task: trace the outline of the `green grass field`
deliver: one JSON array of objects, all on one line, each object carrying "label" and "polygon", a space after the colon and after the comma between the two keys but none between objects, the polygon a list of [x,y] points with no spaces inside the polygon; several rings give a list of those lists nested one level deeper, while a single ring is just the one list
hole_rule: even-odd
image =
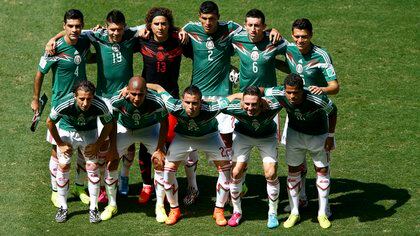
[{"label": "green grass field", "polygon": [[[332,56],[341,86],[341,92],[332,98],[340,109],[336,134],[338,147],[333,153],[331,194],[330,201],[333,213],[332,228],[323,231],[318,225],[316,219],[317,203],[313,169],[308,176],[308,194],[311,200],[309,210],[302,213],[302,222],[291,229],[278,228],[272,231],[266,228],[266,211],[267,207],[265,183],[259,158],[254,154],[248,173],[247,180],[250,190],[243,202],[244,222],[237,228],[217,227],[211,218],[214,198],[215,171],[204,159],[200,162],[198,182],[202,196],[196,206],[184,210],[185,216],[176,226],[169,227],[155,223],[153,203],[143,207],[136,204],[136,195],[141,185],[137,163],[133,165],[131,180],[131,196],[127,199],[119,199],[119,214],[110,221],[94,225],[88,222],[87,207],[74,199],[70,199],[70,219],[64,224],[58,224],[53,220],[56,210],[50,202],[49,175],[48,166],[50,146],[44,141],[46,129],[43,121],[35,133],[29,131],[32,114],[30,106],[34,76],[39,58],[48,39],[62,29],[63,13],[70,8],[79,8],[85,15],[86,28],[102,23],[108,11],[114,8],[119,9],[125,13],[129,25],[142,24],[146,11],[153,6],[165,6],[173,9],[177,26],[199,19],[196,12],[201,1],[27,1],[3,0],[0,12],[0,49],[1,64],[0,71],[2,99],[0,103],[0,145],[1,155],[0,188],[0,235],[43,234],[119,234],[123,233],[150,235],[212,235],[355,234],[400,234],[409,235],[420,234],[419,207],[420,123],[419,81],[420,37],[420,2],[415,0],[403,1],[255,1],[218,1],[221,12],[221,20],[233,20],[242,24],[245,13],[256,6],[266,14],[268,26],[277,28],[291,42],[290,27],[294,19],[302,17],[310,18],[314,26],[313,42],[326,48]],[[284,221],[288,215],[281,211],[286,204],[284,148],[280,146],[280,158],[281,202],[279,208],[279,220]],[[191,74],[191,61],[183,60],[181,83],[184,87],[189,81]],[[47,75],[42,89],[50,96],[51,75]],[[88,65],[88,78],[95,82],[96,66]],[[182,170],[178,175],[182,197],[185,180]],[[135,73],[141,73],[140,55],[136,55]],[[278,72],[278,80],[282,81],[284,74]],[[239,65],[236,57],[232,63]]]}]

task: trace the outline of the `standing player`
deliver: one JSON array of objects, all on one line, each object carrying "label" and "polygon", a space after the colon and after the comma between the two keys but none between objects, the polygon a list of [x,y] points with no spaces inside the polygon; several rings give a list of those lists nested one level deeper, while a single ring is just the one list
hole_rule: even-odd
[{"label": "standing player", "polygon": [[[90,44],[86,37],[80,35],[84,24],[83,15],[79,10],[71,9],[65,13],[64,18],[63,27],[65,34],[57,40],[57,48],[54,54],[49,57],[46,53],[41,58],[38,66],[38,70],[34,79],[34,86],[33,99],[31,103],[31,107],[35,114],[39,112],[39,101],[40,93],[44,76],[51,69],[53,74],[52,83],[52,92],[51,107],[56,106],[58,101],[72,91],[74,85],[81,81],[86,80],[85,66],[86,64],[86,57],[89,52]],[[57,200],[57,192],[56,175],[58,164],[56,149],[56,143],[49,133],[47,133],[47,141],[53,145],[52,147],[49,165],[51,176],[51,181],[52,191],[51,200],[56,207],[59,207]],[[78,159],[75,194],[78,195],[84,204],[89,204],[89,198],[85,192],[83,185],[86,174],[84,167],[80,165],[80,160]]]},{"label": "standing player", "polygon": [[[152,160],[156,160],[154,176],[157,183],[156,188],[157,201],[155,211],[157,222],[165,222],[167,216],[164,207],[164,197],[165,191],[163,187],[163,165],[165,158],[165,145],[166,135],[168,130],[167,111],[163,102],[158,95],[147,90],[145,80],[141,77],[135,76],[130,79],[128,86],[128,98],[120,98],[118,91],[111,99],[112,105],[118,116],[117,133],[117,145],[118,153],[120,157],[127,153],[128,147],[133,143],[138,142],[142,142],[148,150],[153,151]],[[112,209],[108,215],[102,214],[101,219],[110,219],[117,211],[116,203],[110,201],[108,208]]]},{"label": "standing player", "polygon": [[303,89],[303,79],[298,75],[293,73],[288,75],[284,81],[284,89],[281,87],[277,87],[266,89],[266,95],[273,95],[286,110],[288,114],[289,120],[286,139],[286,161],[289,171],[287,179],[287,183],[289,198],[289,203],[291,207],[291,214],[284,223],[285,228],[293,227],[299,220],[299,193],[303,184],[301,181],[301,172],[307,152],[312,156],[317,174],[316,186],[318,190],[319,202],[318,219],[319,223],[322,228],[327,228],[331,226],[328,216],[328,198],[330,186],[329,163],[329,153],[335,144],[333,138],[336,124],[337,110],[332,101],[328,99],[326,95],[315,95],[308,91]]},{"label": "standing player", "polygon": [[[133,59],[134,47],[137,42],[137,28],[127,28],[124,14],[118,10],[112,10],[107,14],[106,21],[106,28],[95,31],[85,31],[82,35],[86,35],[94,47],[96,52],[97,72],[97,93],[107,104],[109,109],[112,109],[110,103],[110,99],[114,93],[127,85],[128,81],[133,75]],[[113,160],[113,163],[107,163],[104,177],[105,187],[101,189],[99,201],[105,203],[108,201],[105,189],[106,188],[109,198],[114,198],[110,201],[114,202],[116,195],[116,185],[118,178],[118,160]],[[103,174],[105,166],[105,158],[108,152],[109,143],[106,141],[99,154],[99,164]],[[134,146],[132,146],[123,160],[134,158]],[[48,45],[54,46],[55,39],[61,35],[59,34],[51,39]],[[128,194],[128,187],[126,191],[122,191],[123,196]],[[98,129],[100,133],[101,127],[100,122],[98,120]],[[105,209],[104,213],[108,212],[111,216],[111,211]]]},{"label": "standing player", "polygon": [[203,102],[200,90],[194,85],[187,87],[182,94],[182,100],[175,99],[160,86],[156,84],[148,84],[148,87],[157,91],[162,97],[169,112],[178,118],[178,123],[175,129],[175,137],[169,149],[164,171],[164,182],[166,195],[171,208],[169,215],[165,223],[169,225],[173,225],[180,219],[181,215],[178,202],[178,184],[176,178],[176,172],[181,162],[185,160],[190,153],[199,150],[204,151],[209,159],[213,161],[219,173],[216,189],[216,204],[213,215],[217,225],[221,226],[225,226],[227,222],[224,216],[224,206],[227,200],[229,193],[230,169],[231,167],[229,158],[226,154],[224,145],[219,135],[217,128],[217,121],[215,118],[226,105],[230,101],[225,98],[215,102]]},{"label": "standing player", "polygon": [[277,175],[277,143],[276,132],[277,126],[273,119],[281,109],[281,107],[276,99],[268,97],[264,98],[270,101],[268,105],[263,103],[267,103],[262,97],[259,87],[253,86],[245,88],[241,102],[236,100],[230,103],[224,112],[233,116],[237,119],[235,126],[235,139],[233,143],[232,170],[232,180],[230,185],[231,199],[233,206],[233,214],[228,222],[229,226],[234,227],[238,225],[242,217],[241,200],[240,194],[242,190],[242,184],[244,180],[244,176],[250,156],[252,148],[255,147],[259,148],[261,158],[263,162],[264,174],[267,181],[267,191],[269,204],[268,219],[267,224],[268,228],[276,228],[279,224],[277,218],[277,211],[279,192],[279,181]]},{"label": "standing player", "polygon": [[[336,95],[339,91],[339,85],[331,58],[329,54],[325,49],[313,44],[311,41],[313,34],[313,30],[311,22],[308,19],[302,18],[294,21],[292,25],[292,36],[294,43],[289,44],[287,47],[286,58],[289,70],[293,73],[300,75],[303,78],[305,87],[308,87],[313,94],[320,94],[324,93],[330,95]],[[308,203],[305,190],[306,174],[307,171],[305,158],[302,174],[302,189],[300,193],[300,207],[306,207]],[[286,124],[281,142],[284,143],[287,130],[287,126]],[[290,206],[286,206],[285,211],[290,212]]]},{"label": "standing player", "polygon": [[[89,219],[91,223],[97,223],[101,221],[97,207],[97,201],[99,190],[100,172],[98,168],[98,163],[97,155],[100,147],[113,129],[112,116],[105,103],[99,97],[95,96],[95,86],[90,82],[85,80],[81,82],[75,87],[74,92],[69,94],[56,102],[47,120],[47,125],[50,132],[57,144],[57,155],[59,163],[56,177],[58,192],[58,200],[60,207],[54,219],[59,223],[67,221],[68,206],[67,208],[67,195],[69,188],[69,173],[72,153],[76,150],[80,151],[85,159],[89,182],[88,186],[90,198]],[[96,118],[99,117],[105,126],[98,138]],[[56,124],[61,119],[58,130]]]}]

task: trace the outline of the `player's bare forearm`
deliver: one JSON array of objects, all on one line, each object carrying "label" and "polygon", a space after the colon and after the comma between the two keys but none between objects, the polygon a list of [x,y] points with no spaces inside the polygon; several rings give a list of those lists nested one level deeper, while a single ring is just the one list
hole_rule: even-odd
[{"label": "player's bare forearm", "polygon": [[56,40],[57,40],[62,37],[65,36],[65,31],[62,31],[60,32],[49,40],[46,45],[45,47],[45,51],[49,54],[52,55],[55,53],[55,49],[56,43],[55,45]]},{"label": "player's bare forearm", "polygon": [[54,139],[55,143],[56,141],[57,146],[61,146],[65,144],[64,143],[60,137],[58,133],[58,131],[56,127],[56,125],[48,116],[46,123],[47,123],[47,127],[51,135]]},{"label": "player's bare forearm", "polygon": [[105,124],[96,142],[95,143],[99,148],[103,143],[110,135],[113,130],[114,125],[113,124],[112,122],[110,123]]},{"label": "player's bare forearm", "polygon": [[169,124],[168,119],[163,119],[165,120],[160,121],[160,124],[159,137],[157,146],[156,151],[161,151],[165,153],[166,136],[168,132]]},{"label": "player's bare forearm", "polygon": [[112,129],[109,135],[110,143],[110,150],[108,154],[108,161],[111,161],[118,158],[117,147],[116,143],[117,129],[117,124],[115,119],[113,122]]},{"label": "player's bare forearm", "polygon": [[166,91],[163,87],[158,84],[148,83],[146,84],[147,88],[148,88],[157,92],[157,93],[161,93]]},{"label": "player's bare forearm", "polygon": [[31,107],[35,114],[36,113],[39,111],[39,101],[40,93],[43,81],[44,76],[41,72],[37,71],[37,72],[34,79],[33,98],[32,97]]},{"label": "player's bare forearm", "polygon": [[287,74],[291,73],[291,72],[286,62],[282,60],[278,59],[275,59],[275,65],[276,69],[277,69]]},{"label": "player's bare forearm", "polygon": [[329,95],[333,95],[338,94],[338,93],[340,89],[340,88],[339,84],[337,80],[333,80],[328,82],[328,86],[323,88],[323,91]]},{"label": "player's bare forearm", "polygon": [[329,115],[328,118],[329,128],[328,133],[332,133],[331,134],[335,133],[336,124],[337,120],[337,114],[336,112],[334,113]]},{"label": "player's bare forearm", "polygon": [[241,100],[243,96],[243,93],[237,93],[230,95],[226,97],[230,102],[236,99]]}]

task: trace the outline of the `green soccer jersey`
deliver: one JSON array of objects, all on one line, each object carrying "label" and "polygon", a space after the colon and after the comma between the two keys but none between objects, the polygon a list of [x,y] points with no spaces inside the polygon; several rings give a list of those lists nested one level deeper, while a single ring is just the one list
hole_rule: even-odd
[{"label": "green soccer jersey", "polygon": [[331,81],[336,80],[336,76],[332,61],[330,56],[325,49],[319,47],[313,44],[309,53],[302,55],[295,43],[289,43],[287,47],[286,58],[289,67],[292,73],[300,75],[304,80],[305,86],[313,86],[326,87],[328,82]]},{"label": "green soccer jersey", "polygon": [[235,131],[248,136],[255,138],[263,138],[268,137],[276,133],[277,129],[277,126],[273,119],[278,113],[282,108],[277,100],[273,97],[264,97],[268,102],[269,106],[267,110],[262,111],[261,113],[256,116],[249,116],[246,111],[241,108],[241,101],[237,100],[232,101],[228,106],[228,108],[222,112],[233,116],[238,120],[235,124]]},{"label": "green soccer jersey", "polygon": [[111,98],[114,93],[127,85],[129,80],[133,75],[133,59],[134,47],[137,42],[137,31],[128,28],[125,29],[122,41],[118,43],[110,43],[108,33],[106,29],[102,29],[97,31],[84,31],[83,34],[86,34],[94,47],[95,47],[97,60],[97,95],[107,98]]},{"label": "green soccer jersey", "polygon": [[225,96],[232,93],[232,86],[229,80],[230,65],[233,52],[233,48],[231,42],[232,37],[235,33],[240,32],[242,28],[239,24],[230,21],[228,22],[219,22],[217,30],[214,34],[209,35],[205,33],[203,28],[200,22],[191,22],[185,25],[183,29],[187,32],[191,41],[193,52],[193,61],[192,84],[197,86],[201,91],[204,96]]},{"label": "green soccer jersey", "polygon": [[47,74],[51,68],[53,74],[52,81],[52,97],[51,102],[52,106],[56,105],[59,100],[71,92],[72,92],[73,86],[83,80],[86,80],[86,56],[89,52],[90,43],[86,36],[79,36],[79,39],[75,45],[68,45],[63,36],[56,41],[56,45],[55,54],[51,56],[45,53],[41,58],[37,69],[43,74]]},{"label": "green soccer jersey", "polygon": [[288,126],[293,129],[299,132],[310,135],[319,135],[324,134],[328,132],[328,115],[336,114],[337,110],[332,101],[325,95],[317,95],[311,94],[308,90],[304,89],[304,98],[302,103],[298,105],[292,105],[287,99],[282,85],[278,87],[268,88],[265,89],[265,95],[269,96],[273,96],[279,101],[280,105],[286,109],[288,115],[289,121]]},{"label": "green soccer jersey", "polygon": [[164,103],[160,97],[154,92],[148,90],[144,102],[139,107],[135,107],[130,101],[124,98],[119,98],[119,94],[117,91],[111,99],[111,103],[113,107],[115,117],[118,118],[118,123],[127,128],[132,130],[144,128],[156,124],[162,120],[167,119],[168,113]]},{"label": "green soccer jersey", "polygon": [[53,107],[49,116],[50,119],[56,124],[61,118],[61,122],[59,124],[59,128],[64,130],[71,131],[86,131],[93,130],[97,128],[97,118],[98,116],[103,124],[107,124],[112,122],[112,116],[105,103],[102,99],[95,95],[91,102],[91,106],[89,107],[87,111],[82,111],[78,106],[75,98],[74,93],[69,93],[64,97],[57,102],[56,106]]},{"label": "green soccer jersey", "polygon": [[164,92],[160,94],[169,112],[177,118],[178,123],[176,126],[174,131],[181,134],[195,137],[199,137],[208,134],[218,131],[218,123],[216,117],[221,111],[227,107],[229,100],[225,98],[220,99],[216,102],[202,102],[201,107],[200,114],[196,117],[192,118],[188,116],[185,110],[182,106],[182,100],[173,98],[168,92]]},{"label": "green soccer jersey", "polygon": [[264,33],[264,37],[261,41],[254,43],[250,41],[249,36],[245,29],[238,34],[234,35],[232,39],[232,43],[235,50],[240,59],[240,91],[244,91],[245,88],[249,86],[268,87],[272,87],[277,85],[275,66],[275,57],[280,54],[285,54],[287,47],[287,41],[281,39],[278,43],[274,44],[270,42],[268,33]]}]

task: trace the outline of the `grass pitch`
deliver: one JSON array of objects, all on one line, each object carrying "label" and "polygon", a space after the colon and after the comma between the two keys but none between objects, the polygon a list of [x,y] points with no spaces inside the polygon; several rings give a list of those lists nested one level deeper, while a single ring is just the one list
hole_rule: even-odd
[{"label": "grass pitch", "polygon": [[[184,210],[185,216],[177,225],[170,227],[155,223],[153,203],[142,207],[135,204],[141,181],[139,177],[137,164],[133,165],[131,179],[131,196],[127,199],[119,199],[119,214],[112,220],[95,225],[89,224],[86,206],[74,199],[69,200],[70,218],[66,224],[58,224],[54,222],[55,209],[50,202],[48,163],[50,146],[44,141],[46,128],[42,122],[36,133],[30,133],[29,128],[32,113],[30,109],[33,81],[39,58],[48,39],[62,29],[63,13],[70,8],[79,8],[85,15],[86,29],[102,22],[108,11],[115,8],[124,12],[129,25],[142,24],[146,11],[153,6],[165,6],[173,9],[176,25],[181,26],[190,21],[196,21],[199,1],[25,1],[3,0],[0,12],[0,49],[1,64],[0,71],[2,99],[0,103],[0,148],[2,155],[0,178],[0,235],[39,234],[119,234],[123,233],[151,235],[248,235],[315,234],[420,234],[419,210],[419,167],[420,139],[419,66],[420,50],[419,43],[420,3],[416,1],[287,1],[218,1],[222,20],[233,20],[242,24],[246,12],[253,7],[261,9],[266,15],[268,26],[277,28],[291,42],[290,27],[294,19],[302,17],[310,18],[314,26],[314,43],[328,49],[332,56],[342,89],[338,95],[332,97],[340,110],[336,134],[338,146],[333,154],[332,169],[332,184],[330,201],[333,213],[332,228],[323,231],[316,222],[317,204],[313,170],[309,171],[307,192],[311,200],[309,210],[302,213],[302,222],[288,231],[281,227],[270,231],[265,227],[267,204],[264,179],[259,158],[255,153],[248,172],[247,181],[250,190],[243,202],[244,221],[238,228],[217,227],[211,218],[216,177],[214,169],[203,160],[199,163],[198,178],[201,196],[196,206]],[[284,221],[287,215],[280,210],[286,205],[284,148],[280,146],[280,164],[278,172],[281,180],[281,202],[279,208],[279,220]],[[191,61],[184,59],[182,65],[181,85],[185,87],[191,75]],[[42,89],[50,96],[51,75],[47,75]],[[95,82],[96,66],[88,65],[88,78]],[[185,181],[182,170],[178,175],[180,183],[181,198]],[[141,60],[137,54],[135,68],[136,74],[141,72]],[[285,75],[278,72],[278,80],[282,80]],[[238,60],[234,58],[233,63],[238,65]]]}]

